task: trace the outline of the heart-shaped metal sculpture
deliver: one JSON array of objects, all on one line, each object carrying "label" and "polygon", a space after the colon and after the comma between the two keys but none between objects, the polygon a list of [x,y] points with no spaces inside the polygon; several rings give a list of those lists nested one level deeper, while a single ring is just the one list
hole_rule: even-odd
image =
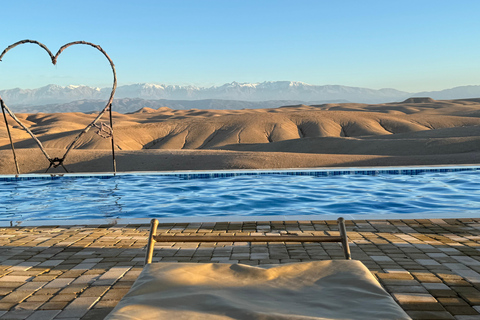
[{"label": "heart-shaped metal sculpture", "polygon": [[101,52],[108,60],[111,66],[113,73],[113,85],[109,100],[104,108],[92,122],[83,130],[75,138],[67,147],[63,157],[59,158],[51,158],[46,151],[42,144],[38,139],[15,115],[6,105],[0,96],[0,102],[11,146],[13,153],[17,174],[19,174],[19,169],[14,147],[5,113],[5,109],[9,114],[35,141],[51,165],[47,168],[46,172],[52,167],[56,167],[61,166],[68,172],[63,163],[67,155],[74,146],[81,136],[90,130],[94,126],[108,109],[110,116],[110,134],[112,145],[113,167],[113,172],[116,173],[116,168],[114,146],[112,112],[112,104],[117,85],[116,72],[113,62],[105,51],[98,45],[89,42],[81,41],[71,42],[62,46],[55,55],[43,44],[34,40],[21,40],[7,47],[0,55],[0,62],[8,51],[19,45],[30,43],[38,45],[46,51],[49,55],[53,64],[56,65],[59,55],[67,48],[74,45],[87,45],[95,48]]}]

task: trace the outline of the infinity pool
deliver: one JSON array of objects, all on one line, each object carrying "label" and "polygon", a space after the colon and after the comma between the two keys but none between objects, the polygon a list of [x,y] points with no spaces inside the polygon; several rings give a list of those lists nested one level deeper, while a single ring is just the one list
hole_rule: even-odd
[{"label": "infinity pool", "polygon": [[470,167],[456,170],[447,169],[411,170],[357,170],[337,171],[333,170],[315,171],[246,171],[214,173],[138,174],[124,174],[113,176],[81,176],[3,177],[0,182],[0,194],[2,205],[0,209],[0,221],[60,220],[120,218],[181,218],[234,216],[247,218],[253,216],[303,216],[332,215],[332,219],[342,215],[383,215],[387,218],[394,214],[453,214],[480,213],[480,173],[479,168]]}]

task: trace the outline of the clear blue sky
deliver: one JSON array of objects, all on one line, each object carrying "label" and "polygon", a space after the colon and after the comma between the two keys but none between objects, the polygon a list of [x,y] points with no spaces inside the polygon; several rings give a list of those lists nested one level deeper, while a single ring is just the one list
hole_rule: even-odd
[{"label": "clear blue sky", "polygon": [[[462,85],[480,85],[480,1],[474,0],[331,1],[326,1],[208,0],[196,1],[178,0],[132,1],[116,0],[48,1],[2,1],[0,44],[1,50],[18,40],[31,39],[44,43],[54,52],[65,43],[78,40],[84,40],[101,45],[114,61],[117,69],[119,85],[143,82],[204,86],[219,85],[229,82],[257,82],[282,80],[301,81],[316,85],[335,84],[373,88],[394,88],[407,91],[439,90]],[[34,45],[23,45],[8,52],[0,64],[0,89],[39,87],[51,83],[62,85],[79,84],[104,87],[111,85],[111,75],[108,63],[99,52],[89,47],[71,47],[61,55],[55,68],[49,63],[47,55]]]}]

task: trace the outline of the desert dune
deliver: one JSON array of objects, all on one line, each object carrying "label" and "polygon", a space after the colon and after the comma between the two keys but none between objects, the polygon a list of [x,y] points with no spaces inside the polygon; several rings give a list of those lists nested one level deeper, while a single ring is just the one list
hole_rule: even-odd
[{"label": "desert dune", "polygon": [[[371,105],[353,103],[287,106],[272,109],[218,110],[174,110],[164,107],[157,109],[143,108],[131,114],[113,113],[115,148],[118,171],[202,170],[379,166],[477,164],[480,154],[480,99],[452,100],[435,101],[429,98],[412,98],[403,102]],[[83,128],[95,118],[95,114],[71,113],[37,113],[16,115],[38,138],[52,157],[61,157],[67,146]],[[112,172],[111,155],[111,141],[98,134],[98,129],[93,128],[79,140],[64,162],[70,172]],[[18,124],[8,117],[9,124],[18,158],[21,173],[33,173],[44,172],[49,164],[33,140]],[[0,174],[15,174],[13,158],[3,118],[0,122]],[[64,172],[61,166],[48,172]],[[108,116],[100,120],[108,124]]]}]

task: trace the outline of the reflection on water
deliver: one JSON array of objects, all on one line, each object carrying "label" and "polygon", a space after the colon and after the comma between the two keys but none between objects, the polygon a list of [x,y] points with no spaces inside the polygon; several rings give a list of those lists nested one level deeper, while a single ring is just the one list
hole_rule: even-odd
[{"label": "reflection on water", "polygon": [[448,173],[427,173],[413,176],[384,174],[375,176],[351,175],[322,177],[281,175],[259,175],[190,180],[175,176],[149,175],[122,175],[106,178],[63,177],[51,180],[38,179],[0,182],[0,194],[2,201],[0,221],[21,221],[37,219],[75,219],[215,216],[235,215],[240,216],[265,215],[308,215],[329,214],[337,216],[343,214],[388,214],[474,212],[480,210],[480,184],[479,173],[472,171]]}]

